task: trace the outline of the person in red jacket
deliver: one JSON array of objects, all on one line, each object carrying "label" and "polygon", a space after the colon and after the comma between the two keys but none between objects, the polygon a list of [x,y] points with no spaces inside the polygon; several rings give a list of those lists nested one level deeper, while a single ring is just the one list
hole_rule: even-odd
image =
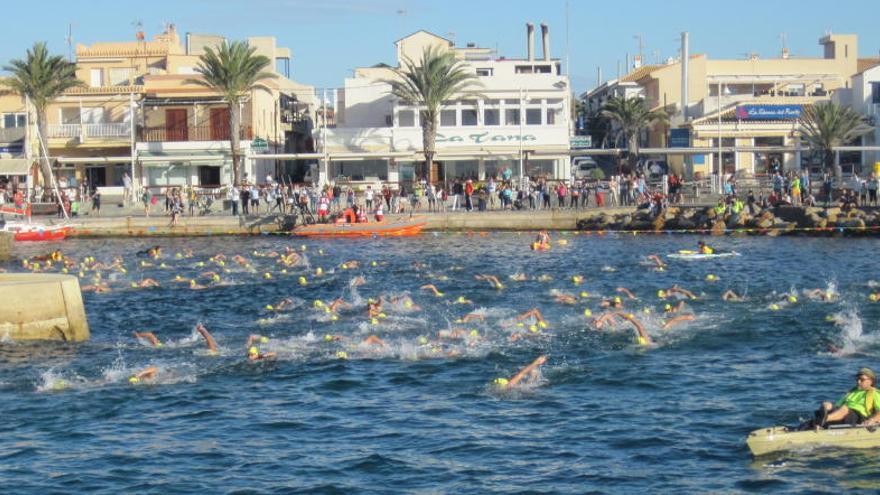
[{"label": "person in red jacket", "polygon": [[472,197],[474,190],[474,186],[472,180],[468,179],[465,184],[464,190],[465,196],[466,211],[471,211],[473,208],[472,201]]}]

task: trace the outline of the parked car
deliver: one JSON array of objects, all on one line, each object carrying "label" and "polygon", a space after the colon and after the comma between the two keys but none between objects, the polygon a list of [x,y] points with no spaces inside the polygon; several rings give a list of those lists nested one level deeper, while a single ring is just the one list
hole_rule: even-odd
[{"label": "parked car", "polygon": [[585,157],[577,157],[572,160],[571,176],[576,180],[592,177],[593,171],[601,168],[597,162],[593,158]]}]

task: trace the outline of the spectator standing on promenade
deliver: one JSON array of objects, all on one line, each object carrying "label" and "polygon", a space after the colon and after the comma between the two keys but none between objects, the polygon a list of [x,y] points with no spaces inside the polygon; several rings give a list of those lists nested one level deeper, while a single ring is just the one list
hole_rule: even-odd
[{"label": "spectator standing on promenade", "polygon": [[239,193],[239,199],[240,197],[242,215],[247,216],[249,215],[250,197],[251,193],[248,185],[247,184],[243,184]]},{"label": "spectator standing on promenade", "polygon": [[91,210],[95,216],[100,216],[101,202],[101,193],[99,188],[96,188],[92,196],[92,205]]},{"label": "spectator standing on promenade", "polygon": [[877,192],[880,187],[880,181],[875,173],[871,173],[867,182],[868,199],[867,200],[866,205],[868,204],[873,206],[877,206]]},{"label": "spectator standing on promenade", "polygon": [[238,216],[239,212],[238,204],[240,199],[239,194],[240,194],[238,188],[233,184],[227,191],[227,196],[226,198],[230,203],[232,214],[234,216]]},{"label": "spectator standing on promenade", "polygon": [[150,217],[150,208],[153,198],[149,188],[144,187],[141,197],[144,207],[145,217]]},{"label": "spectator standing on promenade", "polygon": [[490,209],[494,209],[495,205],[495,197],[497,190],[497,185],[494,179],[494,177],[490,177],[486,187],[488,194],[488,203]]},{"label": "spectator standing on promenade", "polygon": [[832,200],[833,178],[827,171],[823,175],[823,183],[822,187],[823,189],[823,194],[825,201],[825,207],[829,208]]},{"label": "spectator standing on promenade", "polygon": [[465,184],[464,188],[465,200],[465,205],[468,212],[472,211],[473,207],[472,200],[472,196],[474,192],[474,187],[472,179],[468,179]]},{"label": "spectator standing on promenade", "polygon": [[125,172],[122,179],[124,191],[123,189],[123,201],[127,206],[132,199],[132,182],[131,178],[127,172]]}]

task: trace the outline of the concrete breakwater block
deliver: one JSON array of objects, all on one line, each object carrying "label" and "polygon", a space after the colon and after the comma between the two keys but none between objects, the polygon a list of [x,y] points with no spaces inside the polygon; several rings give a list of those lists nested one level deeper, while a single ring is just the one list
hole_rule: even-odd
[{"label": "concrete breakwater block", "polygon": [[14,234],[9,232],[0,232],[0,261],[4,261],[10,259],[12,256],[12,248],[14,240]]},{"label": "concrete breakwater block", "polygon": [[77,277],[66,275],[42,274],[0,274],[0,337],[15,340],[45,340],[84,341],[89,339],[90,332],[84,309],[80,286]]}]

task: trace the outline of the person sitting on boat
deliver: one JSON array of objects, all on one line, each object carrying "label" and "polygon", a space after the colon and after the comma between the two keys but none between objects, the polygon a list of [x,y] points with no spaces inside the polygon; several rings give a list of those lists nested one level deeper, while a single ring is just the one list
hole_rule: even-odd
[{"label": "person sitting on boat", "polygon": [[378,222],[382,222],[384,219],[383,208],[382,203],[383,202],[379,201],[375,210],[375,220]]},{"label": "person sitting on boat", "polygon": [[326,219],[329,213],[330,205],[330,200],[325,190],[319,199],[318,206],[318,213],[319,221],[323,223]]},{"label": "person sitting on boat", "polygon": [[698,244],[699,249],[698,250],[699,253],[708,255],[709,254],[714,254],[715,250],[709,246],[703,241],[699,241]]},{"label": "person sitting on boat", "polygon": [[368,223],[367,213],[366,208],[360,207],[356,209],[356,215],[357,223]]},{"label": "person sitting on boat", "polygon": [[357,205],[353,205],[345,209],[342,216],[344,223],[356,223],[357,219]]},{"label": "person sitting on boat", "polygon": [[857,425],[873,425],[880,424],[880,397],[877,393],[876,387],[876,375],[870,368],[862,367],[856,374],[856,386],[851,389],[840,399],[835,403],[823,402],[821,406],[815,413],[815,419],[802,425],[800,429],[823,428],[833,424]]}]

